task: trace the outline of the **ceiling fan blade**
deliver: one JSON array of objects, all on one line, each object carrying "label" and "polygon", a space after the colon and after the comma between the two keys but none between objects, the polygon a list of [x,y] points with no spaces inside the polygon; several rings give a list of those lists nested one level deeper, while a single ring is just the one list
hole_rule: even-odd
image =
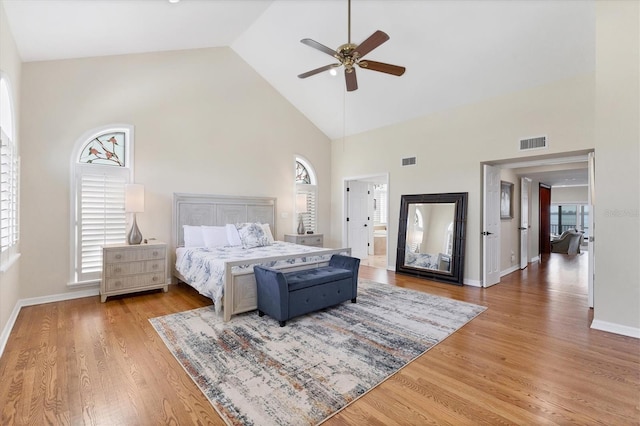
[{"label": "ceiling fan blade", "polygon": [[357,64],[362,68],[394,75],[399,76],[403,75],[406,69],[405,67],[389,64],[373,61],[367,60],[363,60]]},{"label": "ceiling fan blade", "polygon": [[356,72],[355,68],[351,68],[349,71],[349,69],[345,69],[345,75],[346,85],[347,91],[354,91],[358,89],[356,74]]},{"label": "ceiling fan blade", "polygon": [[301,43],[321,51],[333,57],[338,57],[336,51],[320,43],[308,38],[306,38],[301,40]]},{"label": "ceiling fan blade", "polygon": [[354,56],[356,52],[360,58],[364,57],[368,53],[382,44],[388,40],[389,40],[389,36],[382,31],[378,30],[375,32],[355,48]]},{"label": "ceiling fan blade", "polygon": [[333,68],[341,66],[340,62],[335,64],[332,64],[321,67],[298,75],[299,78],[303,79]]}]

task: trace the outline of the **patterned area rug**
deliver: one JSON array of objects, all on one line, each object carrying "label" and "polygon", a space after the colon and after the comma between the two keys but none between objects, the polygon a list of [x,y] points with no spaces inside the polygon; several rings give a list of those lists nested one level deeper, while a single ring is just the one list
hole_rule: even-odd
[{"label": "patterned area rug", "polygon": [[234,316],[229,323],[224,323],[211,306],[151,319],[152,324],[176,358],[228,424],[239,425],[313,425],[321,422],[349,404],[457,330],[486,309],[480,306],[361,279],[359,283],[357,304],[347,302],[332,308],[289,320],[284,328],[279,327],[278,322],[265,315],[262,319],[254,312]]}]

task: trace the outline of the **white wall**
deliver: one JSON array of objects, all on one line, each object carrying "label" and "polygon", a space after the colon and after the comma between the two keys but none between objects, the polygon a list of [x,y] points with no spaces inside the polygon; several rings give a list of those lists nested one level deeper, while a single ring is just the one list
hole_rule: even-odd
[{"label": "white wall", "polygon": [[612,331],[634,331],[636,336],[640,337],[640,232],[640,1],[608,1],[596,3],[596,120],[595,241],[595,260],[594,327]]},{"label": "white wall", "polygon": [[510,219],[501,219],[500,223],[501,227],[500,232],[500,271],[511,271],[516,265],[519,265],[520,257],[520,234],[518,229],[520,225],[520,214],[521,210],[520,201],[520,195],[521,191],[520,184],[520,178],[516,176],[513,169],[501,169],[501,180],[513,184],[512,202],[513,204],[513,217]]},{"label": "white wall", "polygon": [[[518,140],[526,136],[546,134],[553,143],[545,153],[570,152],[593,148],[594,105],[594,75],[588,74],[529,90],[497,97],[484,102],[434,114],[404,123],[333,141],[332,172],[332,242],[341,242],[343,237],[341,227],[342,198],[340,188],[345,177],[389,173],[389,265],[395,265],[400,199],[402,194],[454,192],[469,192],[465,266],[464,279],[480,283],[481,163],[528,156],[518,151]],[[401,167],[401,158],[410,155],[417,155],[417,166]]]},{"label": "white wall", "polygon": [[69,292],[70,236],[70,157],[75,142],[86,130],[112,123],[129,123],[135,126],[135,181],[145,185],[145,212],[137,215],[138,224],[145,238],[154,237],[170,243],[172,198],[173,192],[266,196],[278,197],[277,237],[294,230],[294,156],[300,153],[314,165],[319,182],[319,232],[329,231],[330,141],[313,125],[228,47],[196,50],[29,63],[23,65],[22,139],[24,148],[22,159],[22,207],[23,253],[21,273],[21,298],[27,298]]},{"label": "white wall", "polygon": [[576,186],[574,187],[552,187],[551,194],[551,204],[564,203],[581,203],[586,204],[588,201],[588,186]]},{"label": "white wall", "polygon": [[[15,130],[16,138],[15,142],[20,150],[20,132],[18,126],[19,120],[20,98],[21,70],[22,64],[12,35],[9,28],[2,2],[0,2],[0,70],[8,79],[11,85],[8,89],[12,91],[12,96],[14,104],[15,124],[16,122]],[[6,328],[16,304],[19,299],[19,272],[20,258],[18,261],[13,263],[6,271],[0,273],[0,336],[5,337],[3,332]],[[0,339],[0,354],[4,345],[2,337]]]}]

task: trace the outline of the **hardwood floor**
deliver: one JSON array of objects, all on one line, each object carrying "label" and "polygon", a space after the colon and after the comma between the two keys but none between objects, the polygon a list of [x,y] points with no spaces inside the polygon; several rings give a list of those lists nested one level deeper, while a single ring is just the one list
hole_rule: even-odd
[{"label": "hardwood floor", "polygon": [[[362,277],[486,306],[488,310],[331,419],[325,425],[522,424],[604,424],[613,425],[640,424],[640,340],[589,329],[592,313],[587,307],[585,257],[550,254],[540,263],[504,277],[501,283],[488,289],[435,283],[364,266],[359,270]],[[99,296],[22,308],[0,363],[1,425],[25,424],[154,425],[225,424],[164,345],[149,323],[148,318],[200,307],[211,303],[185,284],[171,286],[168,293],[155,292],[111,298],[101,305]]]}]

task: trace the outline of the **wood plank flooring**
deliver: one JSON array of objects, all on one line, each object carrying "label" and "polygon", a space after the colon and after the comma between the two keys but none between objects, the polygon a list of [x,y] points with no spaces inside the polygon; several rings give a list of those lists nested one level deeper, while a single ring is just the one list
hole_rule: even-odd
[{"label": "wood plank flooring", "polygon": [[[640,340],[589,329],[592,313],[587,307],[586,282],[586,255],[572,256],[551,253],[538,263],[504,277],[499,285],[486,289],[440,284],[362,265],[361,277],[487,306],[488,310],[325,423],[329,425],[521,424],[604,424],[611,425],[640,424]],[[225,424],[164,345],[149,323],[149,318],[208,305],[212,303],[184,284],[170,286],[169,293],[153,292],[110,298],[106,304],[100,303],[99,296],[22,308],[0,363],[0,404],[2,425],[44,424],[61,425],[221,425]]]}]

